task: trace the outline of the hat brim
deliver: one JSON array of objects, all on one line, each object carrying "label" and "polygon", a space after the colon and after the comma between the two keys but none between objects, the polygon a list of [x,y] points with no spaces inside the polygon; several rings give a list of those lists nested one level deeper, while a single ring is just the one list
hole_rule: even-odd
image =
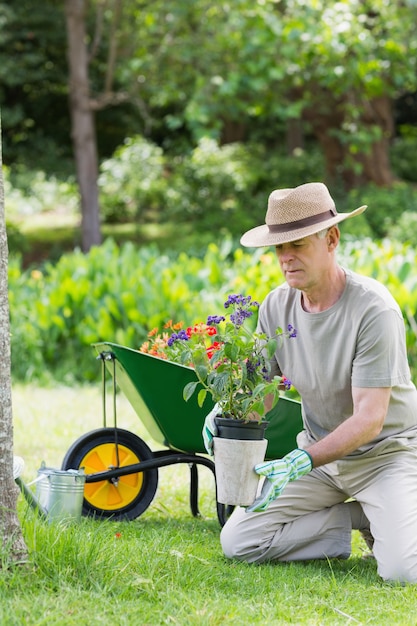
[{"label": "hat brim", "polygon": [[347,219],[363,213],[368,205],[364,205],[349,213],[340,213],[327,220],[302,228],[291,230],[284,232],[272,232],[266,224],[251,229],[242,235],[240,242],[242,246],[249,247],[265,247],[287,243],[301,239],[331,227]]}]

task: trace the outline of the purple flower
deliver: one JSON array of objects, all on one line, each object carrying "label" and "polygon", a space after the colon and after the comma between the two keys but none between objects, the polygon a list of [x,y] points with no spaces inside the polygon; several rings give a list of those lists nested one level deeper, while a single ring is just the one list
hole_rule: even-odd
[{"label": "purple flower", "polygon": [[224,307],[227,308],[232,305],[240,303],[241,300],[243,296],[237,294],[229,295],[227,300],[224,304]]},{"label": "purple flower", "polygon": [[237,327],[241,326],[247,318],[252,317],[253,313],[254,312],[239,308],[238,308],[235,313],[231,314],[230,317],[231,322]]},{"label": "purple flower", "polygon": [[262,378],[266,381],[268,381],[270,376],[269,377],[269,372],[267,368],[264,366],[261,371],[262,373]]},{"label": "purple flower", "polygon": [[241,294],[233,294],[229,295],[227,300],[224,304],[224,307],[227,308],[232,305],[239,305],[242,307],[250,306],[254,306],[259,307],[259,303],[255,301],[251,301],[251,296],[244,296]]},{"label": "purple flower", "polygon": [[206,324],[209,326],[217,324],[219,324],[223,321],[225,321],[225,317],[224,316],[212,315],[210,316],[208,316]]},{"label": "purple flower", "polygon": [[186,331],[185,330],[181,330],[177,333],[173,333],[169,338],[166,344],[170,347],[177,341],[187,341],[190,339],[189,338]]},{"label": "purple flower", "polygon": [[261,362],[259,358],[255,361],[249,358],[247,359],[246,365],[248,376],[249,378],[255,374],[256,373],[256,369],[260,366]]},{"label": "purple flower", "polygon": [[233,305],[236,311],[230,315],[230,321],[238,328],[243,325],[245,320],[253,315],[251,308],[255,307],[259,307],[259,303],[252,300],[251,296],[244,296],[241,294],[233,294],[229,295],[227,300],[224,304],[224,308],[228,308]]},{"label": "purple flower", "polygon": [[288,324],[287,328],[289,335],[290,338],[295,338],[297,335],[297,330],[290,324]]}]

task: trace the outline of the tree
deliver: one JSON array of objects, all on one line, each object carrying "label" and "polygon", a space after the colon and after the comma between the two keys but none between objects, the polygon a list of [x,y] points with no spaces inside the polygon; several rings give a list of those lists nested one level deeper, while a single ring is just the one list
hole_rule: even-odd
[{"label": "tree", "polygon": [[68,43],[69,87],[70,109],[72,124],[72,135],[78,183],[80,192],[82,220],[81,224],[82,238],[82,248],[86,253],[92,246],[101,244],[100,218],[99,213],[98,173],[98,158],[94,116],[90,101],[90,92],[88,70],[89,65],[85,26],[85,0],[66,0],[65,7]]},{"label": "tree", "polygon": [[2,104],[3,150],[3,164],[17,163],[35,163],[40,169],[53,162],[56,174],[60,173],[71,158],[69,135],[67,69],[65,57],[65,28],[57,28],[57,24],[63,23],[63,11],[56,0],[47,0],[34,8],[32,0],[19,0],[19,3],[0,2],[0,100]]},{"label": "tree", "polygon": [[379,186],[390,185],[393,181],[389,160],[389,150],[394,132],[393,100],[406,92],[415,90],[417,83],[417,28],[414,3],[400,0],[388,3],[383,0],[345,0],[341,2],[326,2],[306,3],[302,17],[299,5],[295,0],[288,0],[283,20],[283,41],[293,49],[290,53],[294,63],[290,82],[294,96],[303,102],[302,116],[310,125],[323,150],[329,178],[341,178],[347,188],[366,182],[373,182]]},{"label": "tree", "polygon": [[195,139],[208,132],[224,141],[246,140],[255,127],[270,141],[274,134],[281,142],[285,124],[293,131],[293,120],[302,120],[307,131],[314,134],[323,149],[329,178],[340,178],[348,188],[360,183],[372,181],[379,185],[391,184],[393,178],[389,163],[388,152],[393,131],[392,102],[402,94],[415,91],[417,84],[417,26],[414,0],[372,0],[280,0],[264,0],[258,3],[247,0],[213,3],[208,0],[197,0],[192,3],[178,2],[173,6],[156,0],[137,14],[138,49],[131,61],[132,68],[142,74],[142,83],[151,111],[173,109],[166,116],[166,122],[179,128],[185,123],[191,130]]},{"label": "tree", "polygon": [[[2,550],[6,557],[16,561],[25,559],[27,552],[16,511],[18,489],[13,478],[13,447],[11,375],[10,332],[8,290],[8,250],[4,206],[4,190],[2,170],[2,153],[0,144],[0,350],[1,354],[0,365],[0,522],[2,541]],[[1,136],[1,118],[0,120],[0,138]]]},{"label": "tree", "polygon": [[[415,0],[261,0],[217,0],[175,0],[122,0],[108,0],[66,0],[66,9],[77,13],[78,27],[70,58],[74,71],[71,100],[74,124],[84,129],[85,144],[79,143],[76,153],[87,161],[85,146],[89,151],[90,178],[95,177],[92,149],[95,127],[105,107],[128,102],[135,115],[129,118],[129,134],[143,133],[164,147],[186,150],[205,134],[224,142],[256,140],[274,147],[285,146],[285,133],[291,146],[300,141],[300,126],[308,138],[317,138],[325,156],[329,178],[339,178],[349,187],[368,180],[383,185],[393,181],[388,156],[393,130],[392,104],[398,97],[417,90],[417,28]],[[5,81],[12,106],[7,108],[9,120],[24,108],[27,100],[40,111],[39,94],[50,104],[53,98],[44,96],[51,82],[57,96],[62,97],[66,71],[59,72],[63,57],[56,34],[60,30],[48,27],[52,4],[56,12],[63,9],[59,0],[48,0],[35,8],[30,0],[23,0],[15,6],[0,1],[0,17],[15,12],[14,31],[6,27],[0,35],[0,89]],[[9,41],[8,37],[19,32],[28,15],[41,18],[42,30],[32,37],[36,20],[18,37]],[[31,121],[22,115],[19,132],[10,132],[11,138],[28,134]],[[54,53],[52,80],[45,70]],[[86,203],[85,210],[93,210],[95,197]],[[87,178],[88,168],[81,166],[76,170]],[[13,72],[17,59],[25,67]],[[57,74],[63,82],[59,87],[54,86]],[[13,81],[19,81],[19,90],[13,90]],[[80,83],[74,73],[83,71]],[[46,46],[45,42],[52,31],[54,35]],[[119,124],[113,116],[110,127]],[[21,76],[28,77],[23,86]]]},{"label": "tree", "polygon": [[[96,28],[93,36],[87,37],[87,0],[65,0],[65,9],[68,45],[67,51],[69,70],[69,94],[73,141],[77,175],[80,192],[82,221],[82,248],[86,253],[92,246],[101,244],[100,215],[98,180],[98,155],[95,125],[95,112],[110,106],[120,105],[133,97],[123,90],[114,90],[114,79],[118,50],[119,29],[123,14],[123,0],[112,0],[112,2],[98,1],[92,6],[96,13]],[[103,81],[101,90],[91,94],[90,85],[90,65],[102,45],[103,26],[107,26],[107,58],[103,60],[103,54],[98,64]]]}]

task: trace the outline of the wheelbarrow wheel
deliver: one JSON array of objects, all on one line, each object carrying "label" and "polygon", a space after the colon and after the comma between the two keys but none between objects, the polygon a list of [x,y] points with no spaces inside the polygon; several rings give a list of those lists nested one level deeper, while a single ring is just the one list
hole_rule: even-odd
[{"label": "wheelbarrow wheel", "polygon": [[[158,486],[158,472],[157,468],[122,476],[115,480],[110,479],[85,484],[82,512],[83,516],[96,516],[118,520],[131,520],[137,518],[148,508],[154,497]],[[142,462],[153,458],[153,453],[144,441],[132,433],[122,429],[117,429],[117,438],[114,428],[102,428],[90,432],[82,436],[70,447],[65,456],[62,465],[62,470],[84,468],[87,475]]]}]

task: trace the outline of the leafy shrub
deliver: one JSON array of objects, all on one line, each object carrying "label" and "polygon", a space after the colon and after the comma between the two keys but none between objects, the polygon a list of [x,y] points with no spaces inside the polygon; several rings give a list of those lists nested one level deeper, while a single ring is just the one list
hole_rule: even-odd
[{"label": "leafy shrub", "polygon": [[103,220],[109,222],[120,222],[140,219],[150,211],[158,213],[164,205],[166,190],[165,158],[161,148],[139,136],[126,139],[124,145],[118,148],[112,158],[103,162],[100,169],[99,183],[100,193],[100,202]]},{"label": "leafy shrub", "polygon": [[227,246],[221,251],[214,247],[209,248],[203,259],[191,258],[181,253],[175,261],[168,255],[163,255],[155,248],[136,249],[131,243],[119,248],[110,240],[105,245],[93,248],[87,256],[78,251],[72,254],[63,255],[55,265],[48,263],[42,272],[37,270],[23,272],[17,260],[11,263],[9,270],[13,374],[18,379],[42,378],[52,371],[55,377],[65,381],[94,379],[98,371],[91,354],[90,343],[107,340],[135,347],[144,341],[150,328],[158,325],[170,318],[193,320],[205,314],[204,309],[219,301],[219,286],[230,271],[226,259],[230,251]]},{"label": "leafy shrub", "polygon": [[[282,146],[274,150],[266,146],[236,143],[219,146],[214,140],[203,138],[194,150],[181,156],[168,156],[157,146],[140,136],[129,138],[115,153],[113,157],[102,164],[99,180],[103,220],[111,223],[127,221],[140,222],[144,224],[174,224],[205,235],[215,233],[215,237],[231,235],[237,238],[246,230],[264,221],[269,193],[274,187],[293,187],[308,181],[323,180],[324,168],[321,152],[316,148],[297,150],[289,157]],[[417,192],[410,183],[398,182],[389,189],[368,185],[346,193],[335,185],[330,187],[339,211],[349,211],[362,204],[369,204],[366,213],[344,225],[343,232],[356,237],[369,236],[380,239],[393,232],[404,241],[411,240],[401,216],[404,211],[417,212]],[[7,216],[24,215],[61,206],[74,212],[78,201],[73,181],[62,183],[39,172],[34,174],[21,169],[12,174],[6,167],[5,176]]]},{"label": "leafy shrub", "polygon": [[405,211],[399,218],[390,230],[390,236],[394,239],[402,242],[411,244],[412,246],[417,247],[417,212]]},{"label": "leafy shrub", "polygon": [[417,128],[412,126],[402,127],[402,136],[395,139],[390,151],[390,154],[392,167],[398,177],[405,181],[416,183],[417,181]]},{"label": "leafy shrub", "polygon": [[170,192],[167,198],[168,216],[184,221],[190,220],[204,228],[221,229],[226,225],[230,233],[245,227],[247,218],[256,208],[258,200],[255,192],[257,185],[257,172],[250,154],[250,149],[242,144],[228,144],[220,147],[213,139],[203,138],[191,154],[176,160],[170,184]]},{"label": "leafy shrub", "polygon": [[307,182],[322,181],[325,177],[324,159],[321,151],[316,147],[308,147],[308,149],[297,148],[289,155],[283,146],[282,148],[273,150],[269,149],[264,151],[259,155],[258,168],[258,185],[270,193],[271,181],[274,188],[292,188]]},{"label": "leafy shrub", "polygon": [[73,179],[61,180],[53,176],[46,176],[45,172],[38,170],[31,170],[21,167],[12,172],[9,168],[4,167],[5,204],[8,216],[24,216],[47,211],[56,210],[63,207],[68,214],[78,209],[78,195],[75,183]]},{"label": "leafy shrub", "polygon": [[17,225],[7,220],[6,223],[7,238],[8,242],[8,247],[9,251],[22,253],[28,250],[29,246],[25,236],[21,231]]},{"label": "leafy shrub", "polygon": [[348,199],[352,207],[356,207],[364,204],[369,205],[364,216],[370,227],[372,236],[376,238],[382,238],[391,235],[392,227],[399,222],[404,211],[417,212],[417,191],[411,185],[398,182],[388,189],[370,185],[351,191],[348,195]]},{"label": "leafy shrub", "polygon": [[138,136],[127,140],[126,144],[115,152],[114,156],[102,164],[100,179],[102,213],[105,221],[120,222],[129,219],[138,220],[151,210],[153,219],[173,220],[181,223],[192,222],[201,228],[219,232],[240,233],[249,228],[264,218],[272,179],[276,187],[295,186],[309,180],[322,179],[323,165],[319,151],[309,153],[299,150],[290,157],[282,151],[271,151],[259,145],[235,143],[221,146],[213,139],[203,138],[191,152],[174,158],[164,154],[160,148]]}]

